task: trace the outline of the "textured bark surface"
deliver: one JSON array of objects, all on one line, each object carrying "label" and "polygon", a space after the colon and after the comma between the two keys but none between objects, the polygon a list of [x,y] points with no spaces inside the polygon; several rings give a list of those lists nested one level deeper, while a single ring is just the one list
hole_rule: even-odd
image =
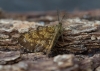
[{"label": "textured bark surface", "polygon": [[[64,27],[63,35],[63,39],[60,37],[56,44],[56,46],[52,48],[50,55],[52,57],[49,57],[42,52],[32,53],[31,53],[24,47],[19,44],[18,39],[23,33],[28,32],[37,28],[37,26],[51,25],[55,25],[58,23],[56,19],[57,17],[54,12],[49,12],[51,13],[47,13],[43,16],[42,14],[33,15],[36,13],[30,14],[32,15],[26,14],[27,15],[19,14],[8,14],[1,13],[0,15],[1,17],[2,18],[3,15],[5,15],[5,19],[3,19],[0,19],[0,71],[40,71],[99,71],[100,67],[100,21],[99,16],[95,15],[93,11],[88,18],[88,15],[84,12],[80,12],[75,14],[65,13],[67,12],[62,12],[62,16],[64,14],[68,15],[63,21],[63,29]],[[12,20],[8,18],[12,18],[17,20]],[[75,18],[75,17],[79,17],[80,18]],[[86,12],[89,13],[91,12]],[[84,16],[85,14],[85,18]],[[64,43],[63,41],[64,39]],[[25,21],[22,21],[23,20]]]}]

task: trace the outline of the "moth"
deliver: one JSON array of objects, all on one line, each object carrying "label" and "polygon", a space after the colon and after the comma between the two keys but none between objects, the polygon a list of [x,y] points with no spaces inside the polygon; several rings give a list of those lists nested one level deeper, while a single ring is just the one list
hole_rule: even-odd
[{"label": "moth", "polygon": [[26,33],[21,34],[21,35],[18,39],[18,43],[24,48],[28,50],[26,51],[35,52],[43,52],[47,54],[47,55],[50,54],[51,50],[55,45],[58,39],[62,34],[63,30],[62,25],[61,21],[62,23],[62,19],[60,22],[59,17],[59,13],[57,13],[58,15],[58,24],[53,26],[39,26],[34,30],[32,30]]}]

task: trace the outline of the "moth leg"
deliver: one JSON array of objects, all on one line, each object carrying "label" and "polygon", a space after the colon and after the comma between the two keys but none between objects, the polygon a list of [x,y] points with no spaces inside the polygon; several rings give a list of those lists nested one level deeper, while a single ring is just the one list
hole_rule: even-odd
[{"label": "moth leg", "polygon": [[64,42],[63,32],[60,32],[61,35],[60,35],[63,42]]}]

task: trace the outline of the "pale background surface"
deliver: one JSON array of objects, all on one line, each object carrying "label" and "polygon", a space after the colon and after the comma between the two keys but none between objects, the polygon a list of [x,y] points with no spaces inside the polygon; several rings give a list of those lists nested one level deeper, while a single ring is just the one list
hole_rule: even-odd
[{"label": "pale background surface", "polygon": [[53,10],[57,10],[58,8],[63,10],[72,11],[76,9],[84,10],[95,9],[99,9],[100,7],[100,0],[0,0],[0,7],[4,9],[6,11],[20,12],[35,11],[46,11]]}]

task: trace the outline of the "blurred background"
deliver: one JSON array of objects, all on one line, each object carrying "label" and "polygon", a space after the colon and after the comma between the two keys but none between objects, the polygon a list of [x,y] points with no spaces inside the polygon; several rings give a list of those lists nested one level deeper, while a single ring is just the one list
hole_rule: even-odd
[{"label": "blurred background", "polygon": [[62,10],[66,10],[72,12],[70,11],[79,10],[86,10],[95,9],[99,9],[100,7],[100,0],[0,0],[0,6],[4,11],[13,12],[22,12],[37,11],[45,11],[58,10],[56,9]]}]

